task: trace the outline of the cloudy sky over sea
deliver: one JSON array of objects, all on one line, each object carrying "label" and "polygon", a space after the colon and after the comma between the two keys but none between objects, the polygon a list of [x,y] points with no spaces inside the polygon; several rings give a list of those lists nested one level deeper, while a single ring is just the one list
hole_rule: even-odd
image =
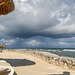
[{"label": "cloudy sky over sea", "polygon": [[5,43],[4,44],[8,45],[8,47],[12,47],[31,48],[29,47],[34,48],[52,48],[50,47],[55,48],[57,47],[61,48],[65,48],[63,47],[70,48],[74,48],[75,46],[75,0],[14,0],[15,6],[15,10],[11,13],[7,15],[3,16],[4,15],[0,16],[0,44],[1,44]]}]

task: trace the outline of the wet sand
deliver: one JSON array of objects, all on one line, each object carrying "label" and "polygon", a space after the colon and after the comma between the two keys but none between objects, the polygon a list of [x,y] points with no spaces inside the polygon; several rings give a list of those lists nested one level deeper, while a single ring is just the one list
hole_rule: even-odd
[{"label": "wet sand", "polygon": [[0,52],[0,59],[7,61],[9,64],[10,62],[10,65],[14,68],[15,72],[15,74],[13,75],[75,75],[75,71],[74,70],[70,70],[66,68],[64,68],[50,64],[45,61],[40,59],[41,58],[34,57],[34,56],[23,53],[14,52],[8,51],[2,51],[4,52]]}]

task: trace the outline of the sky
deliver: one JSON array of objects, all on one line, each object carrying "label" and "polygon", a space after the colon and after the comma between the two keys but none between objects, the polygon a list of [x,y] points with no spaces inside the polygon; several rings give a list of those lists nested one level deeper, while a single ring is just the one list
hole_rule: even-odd
[{"label": "sky", "polygon": [[11,48],[75,48],[75,0],[14,0],[15,8],[15,10],[7,15],[4,15],[0,16],[0,44],[6,44],[9,48],[13,47]]}]

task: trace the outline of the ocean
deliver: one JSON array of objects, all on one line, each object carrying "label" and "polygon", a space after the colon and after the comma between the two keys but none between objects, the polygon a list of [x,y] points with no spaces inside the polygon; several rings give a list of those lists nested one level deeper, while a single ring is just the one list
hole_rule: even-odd
[{"label": "ocean", "polygon": [[[44,49],[40,48],[34,48],[36,49],[33,48],[31,49],[16,49],[17,50],[41,50],[48,51],[48,52],[56,54],[60,56],[72,57],[75,58],[75,49],[73,48],[68,49],[70,48],[42,48]],[[12,50],[16,50],[14,49],[12,49]]]}]

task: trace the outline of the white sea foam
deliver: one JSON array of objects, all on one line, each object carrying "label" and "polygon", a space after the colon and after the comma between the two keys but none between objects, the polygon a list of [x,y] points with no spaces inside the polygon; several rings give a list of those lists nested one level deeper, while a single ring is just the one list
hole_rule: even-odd
[{"label": "white sea foam", "polygon": [[75,50],[73,49],[65,49],[62,51],[66,51],[75,52]]},{"label": "white sea foam", "polygon": [[60,50],[47,50],[49,51],[56,52],[56,51],[61,52]]}]

